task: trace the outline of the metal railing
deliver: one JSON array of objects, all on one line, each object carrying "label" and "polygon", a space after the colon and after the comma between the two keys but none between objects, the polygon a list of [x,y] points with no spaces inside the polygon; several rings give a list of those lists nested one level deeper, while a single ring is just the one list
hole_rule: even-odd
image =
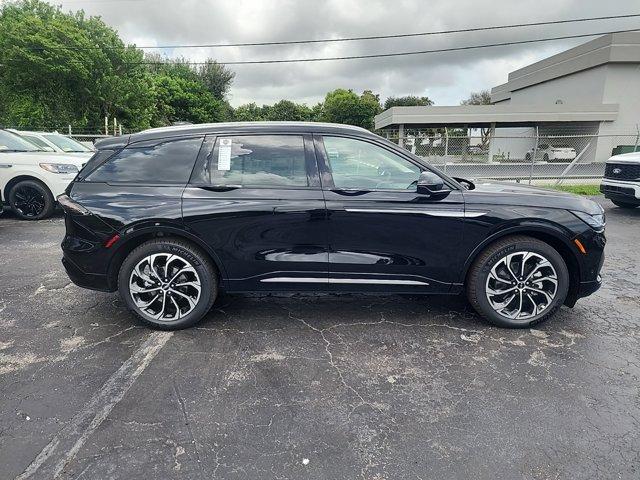
[{"label": "metal railing", "polygon": [[465,135],[455,130],[443,129],[439,131],[418,131],[408,132],[401,137],[395,132],[384,131],[378,133],[424,159],[441,170],[452,176],[481,179],[505,180],[531,183],[550,182],[559,183],[566,180],[583,180],[587,183],[594,183],[604,175],[605,162],[614,154],[640,151],[639,133],[615,134],[582,133],[569,135],[544,133],[531,128],[521,134],[492,133],[483,131],[475,135]]}]

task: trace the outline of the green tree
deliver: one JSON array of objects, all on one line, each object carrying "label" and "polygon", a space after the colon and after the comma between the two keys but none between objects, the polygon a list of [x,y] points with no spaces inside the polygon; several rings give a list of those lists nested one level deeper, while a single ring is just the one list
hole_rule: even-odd
[{"label": "green tree", "polygon": [[256,104],[257,103],[251,103],[245,104],[238,107],[233,110],[233,120],[241,122],[244,121],[258,121],[267,120],[263,116],[263,109]]},{"label": "green tree", "polygon": [[490,91],[485,89],[477,92],[472,92],[469,97],[461,102],[461,105],[491,105],[491,96]]},{"label": "green tree", "polygon": [[227,119],[225,106],[223,102],[215,98],[211,93],[202,83],[184,78],[178,75],[164,74],[157,74],[153,76],[153,89],[155,101],[155,109],[151,124],[157,126],[169,125],[178,122],[202,123],[223,121]]},{"label": "green tree", "polygon": [[326,94],[322,110],[322,119],[328,122],[348,124],[363,127],[371,130],[374,126],[374,118],[381,110],[378,96],[369,91],[365,91],[360,97],[351,90],[337,89]]},{"label": "green tree", "polygon": [[266,117],[267,120],[276,121],[309,121],[311,118],[311,109],[303,104],[297,104],[289,100],[280,100],[280,101],[269,107]]},{"label": "green tree", "polygon": [[419,96],[407,95],[409,96],[395,97],[389,97],[385,100],[384,105],[384,111],[395,106],[428,106],[433,105],[433,101],[425,96]]},{"label": "green tree", "polygon": [[39,0],[24,0],[19,2],[3,4],[0,11],[0,104],[0,121],[15,126],[60,128],[68,123],[95,129],[102,125],[104,116],[117,117],[129,128],[138,129],[148,127],[152,115],[153,97],[147,71],[141,63],[143,57],[141,51],[132,46],[125,46],[116,33],[97,17],[86,17],[82,11],[73,14],[63,13],[60,9]]},{"label": "green tree", "polygon": [[220,100],[224,99],[230,88],[236,74],[223,65],[221,65],[212,59],[207,59],[202,66],[201,64],[196,71],[201,81],[212,94],[216,98]]}]

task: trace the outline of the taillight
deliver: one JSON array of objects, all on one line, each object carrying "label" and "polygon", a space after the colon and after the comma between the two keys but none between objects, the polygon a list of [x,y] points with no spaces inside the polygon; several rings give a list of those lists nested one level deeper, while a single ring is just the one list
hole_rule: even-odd
[{"label": "taillight", "polygon": [[72,213],[83,215],[89,215],[91,212],[78,203],[73,200],[66,194],[63,194],[57,197],[57,201],[63,209]]}]

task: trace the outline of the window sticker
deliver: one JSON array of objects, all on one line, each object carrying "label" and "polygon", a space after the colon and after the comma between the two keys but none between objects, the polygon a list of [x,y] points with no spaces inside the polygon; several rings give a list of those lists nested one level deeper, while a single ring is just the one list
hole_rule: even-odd
[{"label": "window sticker", "polygon": [[218,156],[218,164],[217,169],[226,171],[230,170],[231,166],[232,138],[221,138],[219,147]]}]

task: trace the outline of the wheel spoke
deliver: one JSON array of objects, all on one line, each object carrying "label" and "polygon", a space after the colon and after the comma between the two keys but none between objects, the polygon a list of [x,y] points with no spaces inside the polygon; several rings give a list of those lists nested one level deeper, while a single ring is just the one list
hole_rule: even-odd
[{"label": "wheel spoke", "polygon": [[525,290],[527,290],[535,292],[543,295],[546,299],[548,303],[547,304],[551,303],[552,299],[552,297],[546,292],[544,290],[532,287],[525,287]]},{"label": "wheel spoke", "polygon": [[137,284],[132,284],[130,287],[131,292],[139,294],[144,293],[148,293],[156,291],[161,289],[160,287],[146,288],[139,287]]},{"label": "wheel spoke", "polygon": [[185,282],[177,284],[176,283],[173,287],[173,288],[184,287],[191,287],[196,289],[199,291],[200,291],[200,287],[199,283],[195,282]]},{"label": "wheel spoke", "polygon": [[170,283],[174,282],[181,274],[188,273],[196,273],[194,268],[190,266],[188,266],[181,269],[173,276],[169,282]]},{"label": "wheel spoke", "polygon": [[172,289],[169,290],[169,291],[178,295],[183,298],[187,300],[191,308],[195,307],[195,303],[191,297],[183,293],[178,290]]}]

